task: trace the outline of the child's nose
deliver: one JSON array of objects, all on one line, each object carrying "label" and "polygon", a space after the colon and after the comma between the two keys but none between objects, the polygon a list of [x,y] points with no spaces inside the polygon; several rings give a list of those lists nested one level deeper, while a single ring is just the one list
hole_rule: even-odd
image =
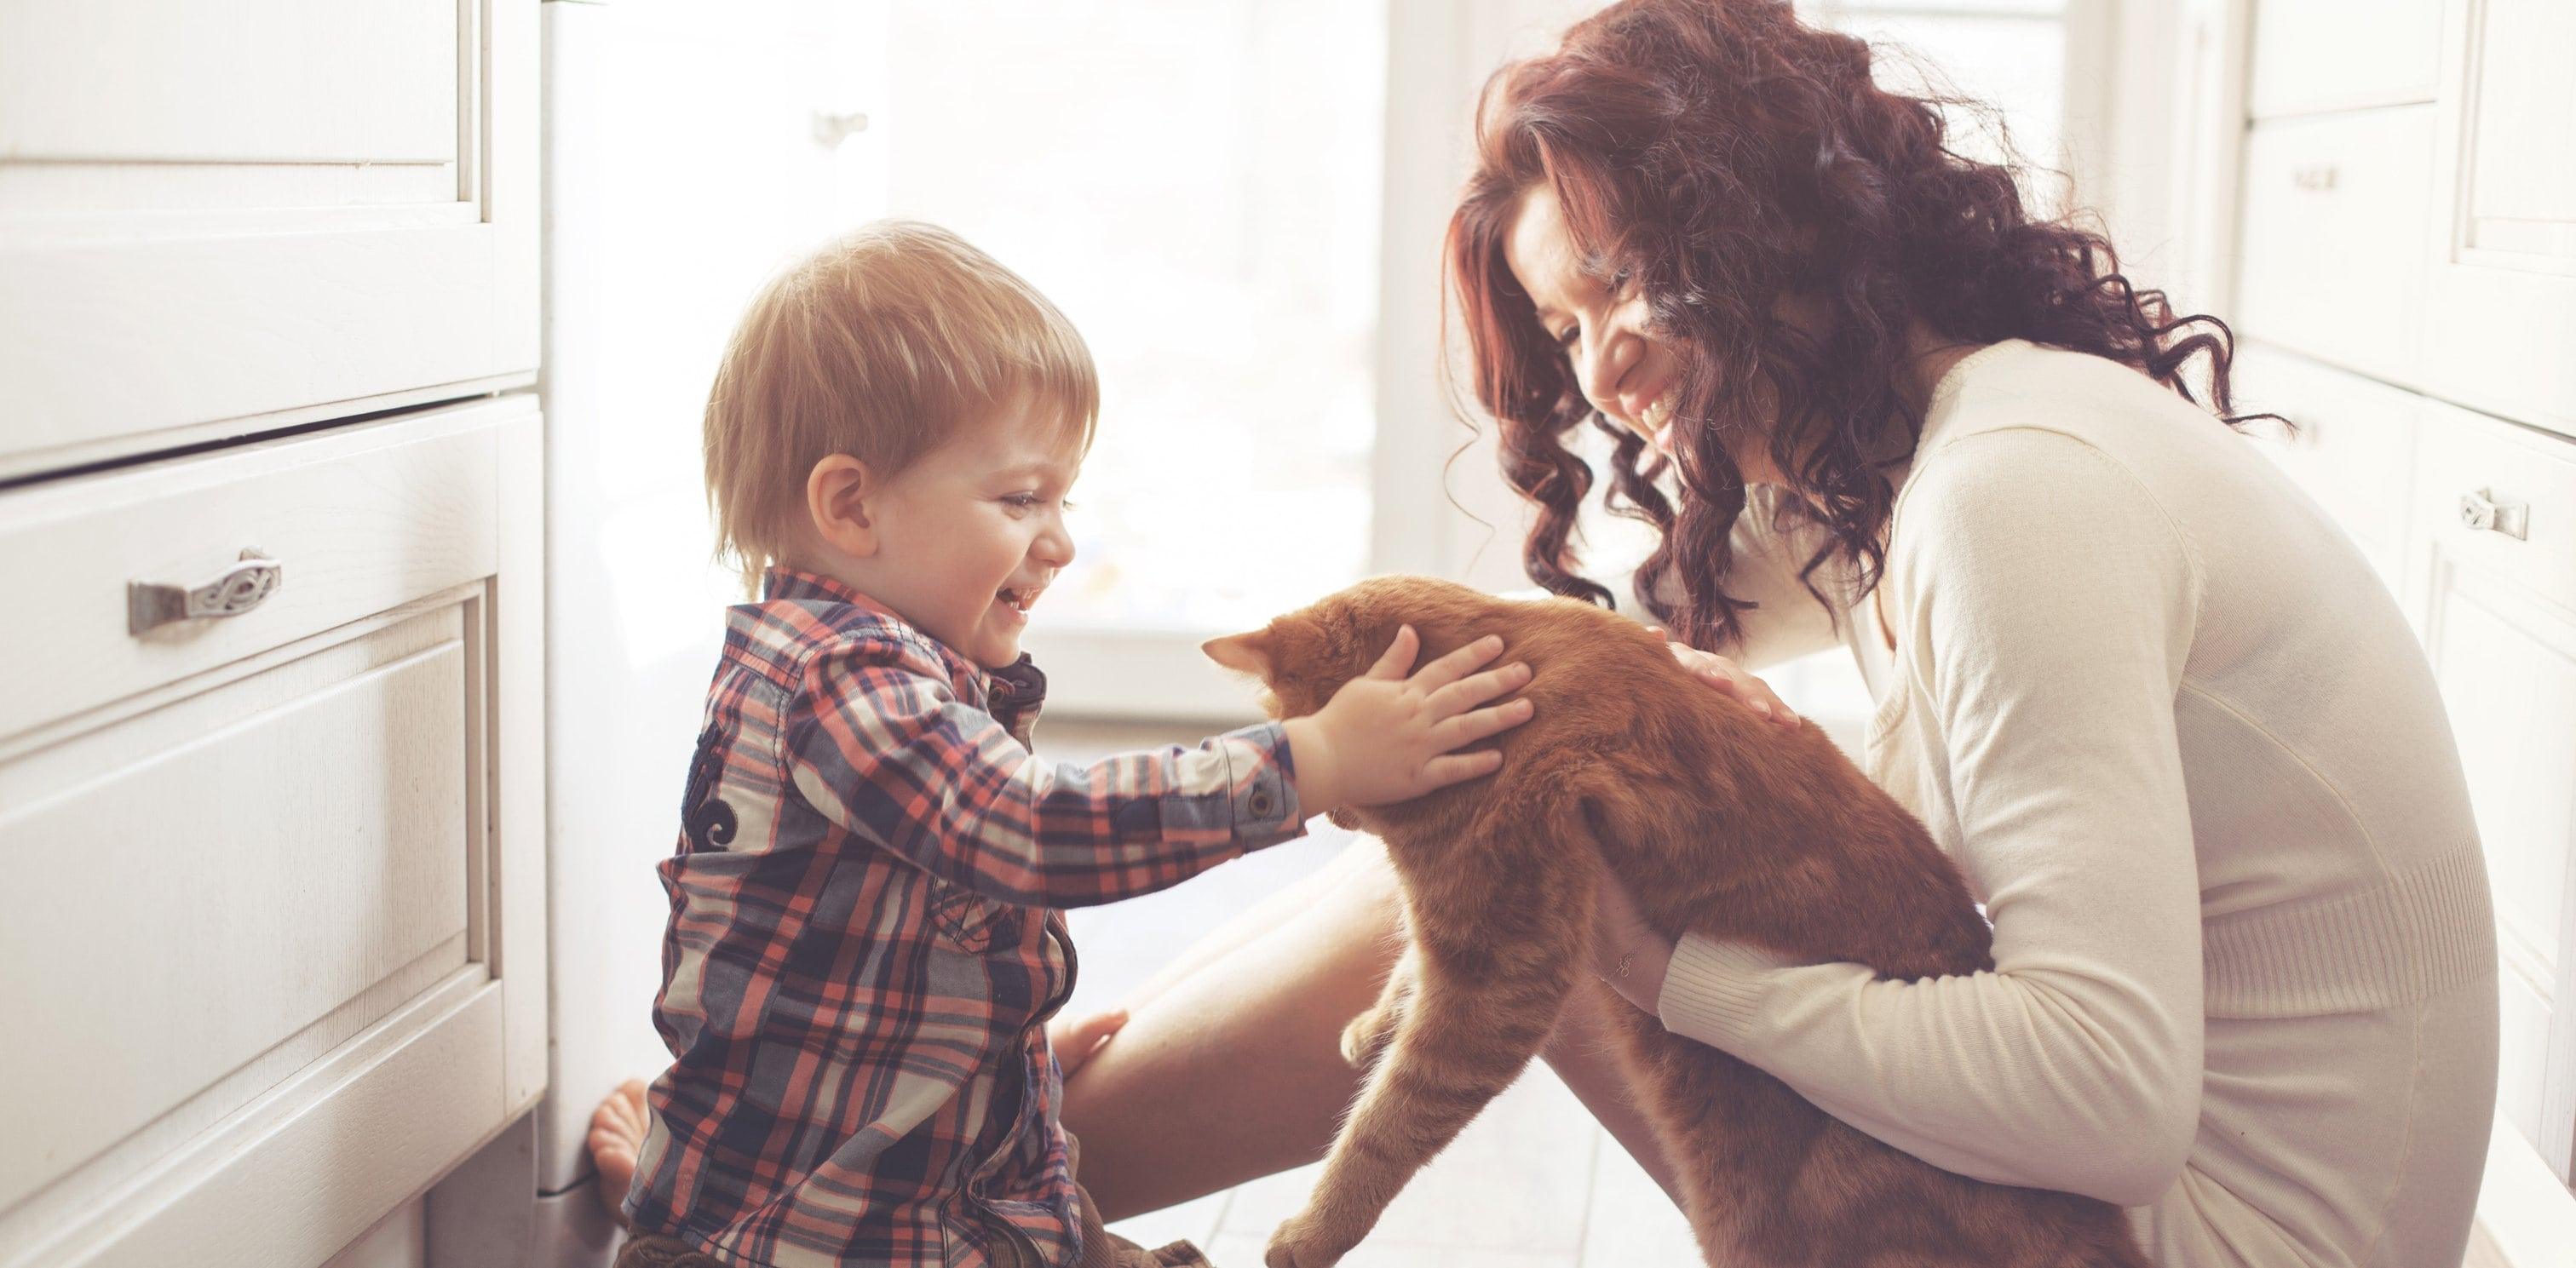
[{"label": "child's nose", "polygon": [[1074,543],[1059,522],[1041,533],[1032,548],[1032,557],[1050,567],[1060,569],[1069,565],[1075,555]]}]

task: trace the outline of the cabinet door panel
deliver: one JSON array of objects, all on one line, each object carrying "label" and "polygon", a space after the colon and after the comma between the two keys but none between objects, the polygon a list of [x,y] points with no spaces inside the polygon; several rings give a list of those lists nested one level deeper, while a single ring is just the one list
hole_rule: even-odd
[{"label": "cabinet door panel", "polygon": [[2443,174],[2424,317],[2427,385],[2448,398],[2576,437],[2576,165],[2570,147],[2576,123],[2576,6],[2561,0],[2462,0],[2445,48],[2447,64],[2440,139]]},{"label": "cabinet door panel", "polygon": [[[0,1083],[22,1099],[0,1165],[1,1208],[328,1017],[333,1039],[346,1039],[468,960],[468,869],[481,835],[469,829],[466,604],[451,604],[375,634],[0,764],[0,864],[26,889],[67,899],[24,907],[0,928],[0,957],[23,970],[0,982],[0,1013],[50,1021],[0,1048]],[[373,989],[396,979],[409,988],[390,998]]]}]

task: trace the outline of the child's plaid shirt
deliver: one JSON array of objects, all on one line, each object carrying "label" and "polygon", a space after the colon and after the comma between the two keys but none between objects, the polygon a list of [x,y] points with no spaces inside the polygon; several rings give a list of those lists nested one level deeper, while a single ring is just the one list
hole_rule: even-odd
[{"label": "child's plaid shirt", "polygon": [[1042,1023],[1071,992],[1075,963],[1059,909],[1144,894],[1302,830],[1286,742],[1276,723],[1248,728],[1184,749],[1116,756],[1086,769],[1036,760],[1005,723],[1032,715],[1044,682],[1025,663],[991,676],[853,591],[824,577],[773,569],[760,602],[733,607],[689,782],[678,852],[658,869],[673,904],[655,1020],[676,1062],[650,1089],[653,1121],[627,1205],[636,1228],[678,1236],[722,1258],[772,1266],[1074,1263],[1078,1211],[1056,1107],[1061,1088]]}]

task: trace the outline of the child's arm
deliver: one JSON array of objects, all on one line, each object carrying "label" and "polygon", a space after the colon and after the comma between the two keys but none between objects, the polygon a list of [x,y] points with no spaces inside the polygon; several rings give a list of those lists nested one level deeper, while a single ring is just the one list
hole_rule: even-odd
[{"label": "child's arm", "polygon": [[1498,640],[1461,650],[1407,678],[1412,639],[1408,632],[1369,678],[1355,681],[1314,717],[1242,728],[1197,745],[1114,756],[1088,767],[1045,763],[1020,747],[990,715],[958,700],[930,651],[894,638],[863,638],[815,657],[800,688],[813,707],[787,734],[786,773],[804,799],[854,836],[891,850],[941,879],[1003,901],[1036,906],[1076,906],[1110,901],[1164,888],[1248,850],[1295,837],[1307,817],[1347,803],[1397,800],[1494,770],[1499,754],[1449,752],[1527,719],[1525,700],[1483,710],[1475,707],[1527,681],[1521,667],[1466,676],[1499,652]]}]

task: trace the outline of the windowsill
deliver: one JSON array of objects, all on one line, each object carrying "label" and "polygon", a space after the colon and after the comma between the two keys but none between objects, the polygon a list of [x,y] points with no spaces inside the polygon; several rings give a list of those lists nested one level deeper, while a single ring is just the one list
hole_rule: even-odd
[{"label": "windowsill", "polygon": [[1263,718],[1250,682],[1208,660],[1199,645],[1224,631],[1057,626],[1031,630],[1023,644],[1049,679],[1045,715],[1050,721],[1072,719],[1122,722],[1169,721],[1228,727],[1251,724]]}]

